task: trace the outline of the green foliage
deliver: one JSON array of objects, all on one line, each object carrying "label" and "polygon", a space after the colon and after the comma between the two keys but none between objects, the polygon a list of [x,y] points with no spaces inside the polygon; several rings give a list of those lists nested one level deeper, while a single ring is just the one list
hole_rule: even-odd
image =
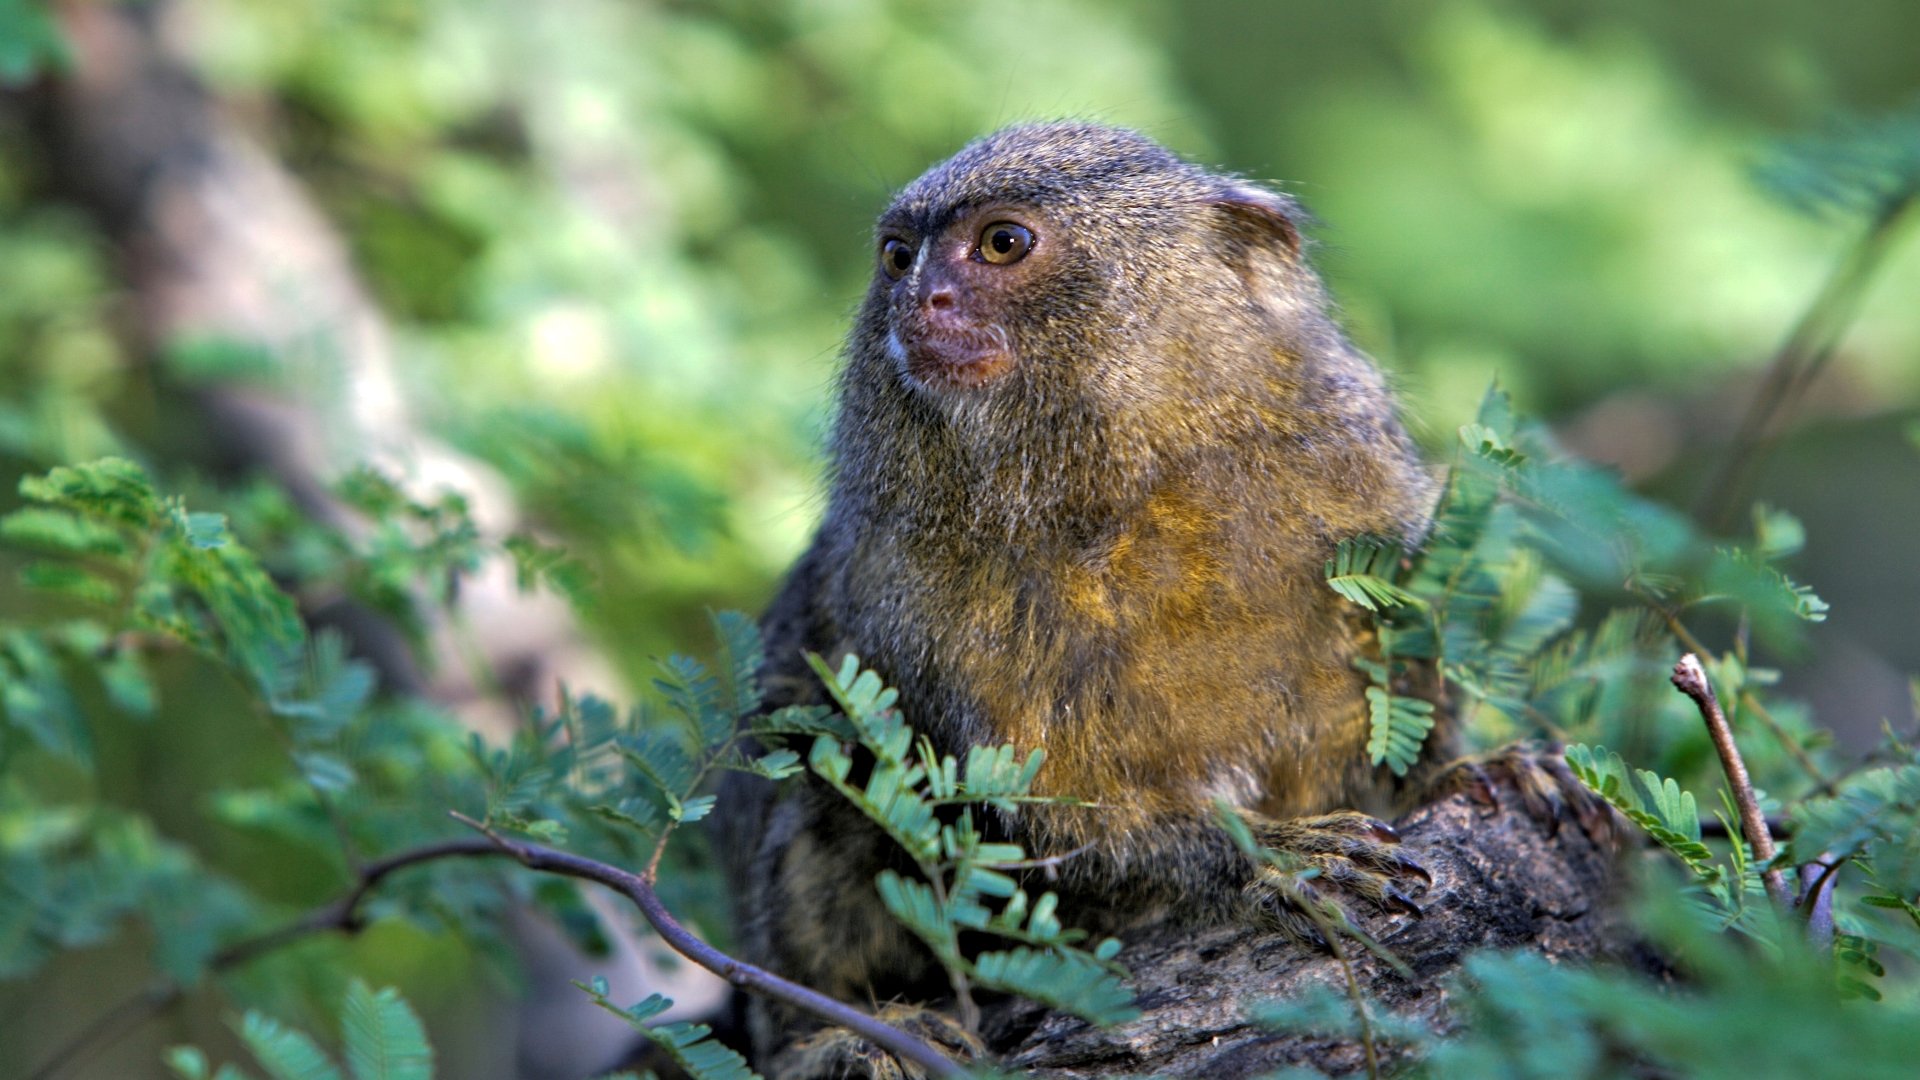
[{"label": "green foliage", "polygon": [[[349,1080],[432,1080],[433,1054],[417,1015],[396,990],[390,987],[374,992],[358,979],[351,980],[339,1016]],[[342,1070],[311,1036],[262,1013],[250,1009],[237,1026],[239,1037],[272,1080],[342,1080]],[[209,1080],[207,1056],[197,1047],[184,1046],[168,1049],[165,1060],[181,1080]],[[212,1080],[236,1080],[247,1075],[229,1063],[212,1075]]]},{"label": "green foliage", "polygon": [[[1142,125],[1211,160],[1205,132],[1256,175],[1283,160],[1345,239],[1321,255],[1359,334],[1452,429],[1493,367],[1505,363],[1520,396],[1565,417],[1606,390],[1692,376],[1766,349],[1784,297],[1828,256],[1821,236],[1730,186],[1729,132],[1699,103],[1778,76],[1766,5],[1699,54],[1688,18],[1587,33],[1474,3],[1426,12],[995,3],[489,5],[207,0],[191,44],[215,88],[244,98],[348,235],[359,268],[400,324],[401,359],[430,425],[504,474],[536,528],[497,544],[477,539],[465,506],[382,478],[349,478],[364,530],[308,521],[269,483],[216,492],[188,481],[166,382],[264,381],[325,411],[351,383],[311,349],[222,340],[160,342],[157,374],[121,375],[129,312],[110,247],[67,203],[10,111],[0,118],[0,452],[29,472],[114,454],[138,460],[228,520],[149,525],[33,500],[0,528],[27,561],[0,617],[0,973],[20,977],[137,919],[165,972],[190,984],[217,948],[297,914],[209,868],[240,863],[161,797],[191,786],[222,835],[241,834],[249,876],[343,883],[353,863],[445,834],[447,807],[633,865],[660,854],[669,898],[705,911],[696,828],[720,767],[788,777],[804,767],[796,738],[861,742],[849,719],[824,709],[757,718],[731,750],[713,741],[738,678],[669,664],[670,702],[627,713],[579,695],[507,746],[463,751],[465,732],[432,706],[381,690],[339,639],[285,622],[285,613],[351,597],[421,640],[476,561],[511,556],[521,584],[567,595],[631,673],[679,638],[705,605],[753,602],[806,537],[809,464],[837,315],[871,267],[864,230],[884,193],[969,135],[1009,117],[1084,113]],[[1614,747],[1689,798],[1715,784],[1694,718],[1665,684],[1673,626],[1748,627],[1778,657],[1824,609],[1785,564],[1807,531],[1777,513],[1757,516],[1754,541],[1722,550],[1495,408],[1463,432],[1432,558],[1343,544],[1331,577],[1389,629],[1370,752],[1391,769],[1419,753],[1418,705],[1461,711],[1482,743],[1542,732]],[[1861,1075],[1912,1056],[1865,1007],[1788,1009],[1797,989],[1763,964],[1745,987],[1715,976],[1677,994],[1563,969],[1506,969],[1487,959],[1459,1074],[1567,1075],[1623,1070],[1652,1044],[1620,1031],[1670,1007],[1694,1049],[1659,1058],[1681,1071],[1767,1075],[1763,1049],[1808,1074],[1843,1059]],[[1919,927],[1903,764],[1859,772],[1821,800],[1787,744],[1836,775],[1809,722],[1736,641],[1705,657],[1756,774],[1797,824],[1841,847],[1839,948],[1816,980],[1885,981],[1898,1003]],[[1774,187],[1824,214],[1886,214],[1912,187],[1912,116],[1840,125],[1773,158]],[[413,869],[383,886],[363,911],[484,942],[506,895],[527,895],[588,938],[596,927],[575,893],[469,863]],[[1878,289],[1872,340],[1851,353],[1880,401],[1910,397],[1911,287]],[[986,748],[927,771],[923,791],[940,823],[969,795],[1017,806],[1027,761]],[[56,25],[38,0],[0,0],[0,82],[23,82],[62,62]],[[202,729],[268,731],[272,760],[219,759],[193,775],[150,750]],[[1901,37],[1857,32],[1799,56],[1843,48],[1856,89]],[[1051,906],[982,891],[979,904],[1011,929],[1046,938]],[[1070,50],[1008,49],[1009,19]],[[1714,67],[1713,94],[1696,95],[1674,77],[1688,63]],[[1806,1031],[1825,1023],[1855,1040],[1808,1055]],[[1295,46],[1337,32],[1391,52]],[[1615,786],[1664,815],[1623,760]],[[1706,272],[1739,251],[1738,287]],[[1260,53],[1280,27],[1289,63]],[[232,560],[244,545],[266,582]]]},{"label": "green foliage", "polygon": [[1421,748],[1434,723],[1432,703],[1421,699],[1393,695],[1387,666],[1358,658],[1355,662],[1368,672],[1374,683],[1366,691],[1370,712],[1370,732],[1367,749],[1373,765],[1385,764],[1398,776],[1403,776],[1418,759]]},{"label": "green foliage", "polygon": [[1398,545],[1366,538],[1342,540],[1336,548],[1336,557],[1328,562],[1325,573],[1330,586],[1348,600],[1372,611],[1406,605],[1422,605],[1421,600],[1394,583],[1399,573],[1402,553]]},{"label": "green foliage", "polygon": [[67,48],[50,11],[37,0],[0,0],[0,87],[17,87],[30,81],[37,73],[50,67],[63,67],[70,62]]},{"label": "green foliage", "polygon": [[35,505],[0,520],[0,537],[57,559],[30,564],[24,574],[25,583],[94,610],[128,630],[164,635],[234,666],[265,687],[273,686],[279,668],[297,653],[305,635],[291,599],[270,580],[250,553],[233,542],[220,515],[187,512],[181,500],[161,498],[141,468],[123,459],[111,458],[22,479],[19,494]]},{"label": "green foliage", "polygon": [[1649,770],[1631,770],[1618,754],[1577,744],[1566,749],[1566,761],[1576,776],[1610,803],[1648,831],[1649,835],[1680,857],[1689,867],[1699,870],[1709,862],[1712,853],[1701,842],[1701,832],[1694,795],[1681,790],[1672,778],[1664,779]]},{"label": "green foliage", "polygon": [[592,983],[575,983],[590,994],[595,1004],[618,1016],[634,1030],[663,1051],[695,1080],[757,1080],[758,1074],[752,1071],[739,1053],[713,1039],[709,1025],[680,1022],[652,1025],[648,1022],[673,1006],[673,1001],[656,993],[624,1010],[608,998],[609,988],[605,978],[595,977]]},{"label": "green foliage", "polygon": [[239,1034],[255,1057],[274,1080],[341,1080],[341,1072],[314,1040],[303,1032],[285,1026],[276,1020],[255,1012],[249,1012],[242,1022]]},{"label": "green foliage", "polygon": [[[1677,782],[1648,770],[1631,770],[1617,753],[1576,744],[1566,749],[1567,764],[1579,779],[1643,829],[1654,840],[1680,859],[1692,875],[1692,888],[1724,928],[1734,928],[1771,943],[1778,929],[1750,902],[1763,894],[1758,867],[1753,863],[1750,846],[1744,839],[1731,842],[1725,864],[1715,861],[1712,851],[1703,843],[1696,802],[1692,793],[1681,790]],[[1730,804],[1720,816],[1730,835],[1739,836],[1732,823],[1739,817]]]},{"label": "green foliage", "polygon": [[[1698,608],[1734,609],[1761,639],[1784,651],[1797,648],[1801,626],[1824,620],[1828,605],[1773,565],[1798,550],[1805,531],[1791,516],[1775,510],[1757,511],[1755,541],[1741,548],[1711,545],[1674,514],[1627,491],[1612,476],[1565,456],[1542,429],[1516,421],[1507,395],[1496,387],[1486,395],[1475,423],[1465,427],[1428,535],[1417,549],[1404,553],[1366,538],[1345,542],[1327,568],[1330,587],[1370,612],[1378,630],[1381,657],[1364,664],[1372,677],[1370,755],[1400,773],[1418,757],[1427,732],[1427,701],[1455,709],[1470,721],[1470,729],[1499,739],[1537,731],[1565,738],[1620,710],[1626,700],[1665,693],[1664,674],[1677,650],[1671,625]],[[1582,590],[1628,601],[1591,628],[1577,626]]]},{"label": "green foliage", "polygon": [[[916,862],[921,880],[882,870],[875,884],[888,911],[927,945],[946,968],[965,1015],[972,1015],[971,987],[975,985],[1029,997],[1103,1027],[1121,1023],[1139,1014],[1113,960],[1120,943],[1109,938],[1090,952],[1074,947],[1086,932],[1062,928],[1054,914],[1058,896],[1048,891],[1035,902],[1009,873],[1033,867],[1019,844],[984,842],[973,818],[976,805],[1009,810],[1021,803],[1070,801],[1031,795],[1031,787],[1045,756],[1036,748],[1022,761],[1011,746],[971,747],[964,772],[953,755],[937,756],[930,743],[919,740],[894,706],[899,694],[850,654],[837,672],[811,653],[808,658],[852,728],[852,740],[833,733],[816,734],[809,760],[810,768],[878,825]],[[959,942],[962,931],[983,932],[1022,943],[1011,950],[966,955]],[[850,782],[855,766],[847,744],[854,741],[874,758],[864,787]]]},{"label": "green foliage", "polygon": [[[1905,1075],[1920,1043],[1912,1004],[1865,1007],[1832,978],[1832,964],[1789,940],[1778,953],[1740,948],[1715,932],[1696,909],[1656,901],[1638,913],[1636,931],[1684,966],[1684,982],[1663,986],[1615,967],[1556,963],[1531,952],[1489,952],[1468,958],[1446,987],[1457,1023],[1443,1036],[1425,1024],[1376,1005],[1370,1010],[1372,1030],[1392,1050],[1390,1075],[1434,1080],[1479,1080],[1486,1077],[1594,1080],[1660,1075],[1772,1078],[1836,1075],[1890,1078]],[[1275,1031],[1317,1037],[1358,1038],[1358,1025],[1353,1005],[1322,989],[1299,1000],[1266,1004],[1250,1010],[1250,1019]]]},{"label": "green foliage", "polygon": [[1757,179],[1786,203],[1810,214],[1879,217],[1895,211],[1920,193],[1920,106],[1876,118],[1849,117],[1833,122],[1825,132],[1778,143],[1756,171]]},{"label": "green foliage", "polygon": [[[1911,932],[1920,928],[1920,766],[1910,748],[1890,739],[1892,765],[1864,770],[1844,781],[1833,795],[1808,799],[1792,809],[1793,833],[1783,857],[1792,862],[1856,867],[1860,873],[1857,906],[1850,911],[1851,943],[1840,950],[1840,958],[1877,976],[1883,973],[1871,958],[1882,944],[1920,958],[1920,941]],[[1851,978],[1864,989],[1872,990],[1855,977]]]}]

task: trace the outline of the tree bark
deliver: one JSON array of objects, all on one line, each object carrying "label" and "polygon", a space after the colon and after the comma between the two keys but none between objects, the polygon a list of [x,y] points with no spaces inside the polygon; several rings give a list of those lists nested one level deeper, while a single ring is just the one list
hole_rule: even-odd
[{"label": "tree bark", "polygon": [[[1533,948],[1556,960],[1588,960],[1621,947],[1608,901],[1616,883],[1615,831],[1597,838],[1571,820],[1541,821],[1502,789],[1494,806],[1463,792],[1421,809],[1397,824],[1406,852],[1432,874],[1432,883],[1414,898],[1423,914],[1362,916],[1356,920],[1413,971],[1411,980],[1355,944],[1348,948],[1371,1009],[1383,1009],[1443,1030],[1449,1025],[1449,977],[1469,953],[1482,949]],[[1265,1000],[1293,998],[1318,986],[1347,994],[1341,965],[1325,950],[1262,929],[1228,926],[1195,931],[1158,929],[1128,942],[1119,959],[1130,968],[1142,1017],[1107,1032],[1024,1001],[1006,1001],[989,1010],[984,1033],[1005,1068],[1043,1079],[1147,1075],[1237,1080],[1291,1066],[1308,1066],[1334,1076],[1365,1073],[1364,1047],[1358,1042],[1271,1033],[1247,1022],[1246,1009]],[[1395,1048],[1382,1044],[1383,1061],[1395,1057]]]}]

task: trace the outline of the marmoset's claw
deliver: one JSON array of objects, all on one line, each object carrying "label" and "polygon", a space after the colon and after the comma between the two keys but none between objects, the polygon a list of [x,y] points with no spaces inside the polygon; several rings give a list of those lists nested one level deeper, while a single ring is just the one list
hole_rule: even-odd
[{"label": "marmoset's claw", "polygon": [[1378,912],[1420,916],[1421,910],[1399,883],[1416,879],[1430,885],[1432,876],[1417,862],[1397,850],[1401,839],[1390,827],[1364,814],[1342,812],[1321,817],[1254,823],[1254,834],[1264,846],[1288,855],[1319,873],[1302,880],[1274,867],[1262,867],[1245,891],[1255,916],[1299,940],[1314,941],[1320,937],[1313,916],[1302,906],[1324,897],[1350,911],[1354,904]]}]

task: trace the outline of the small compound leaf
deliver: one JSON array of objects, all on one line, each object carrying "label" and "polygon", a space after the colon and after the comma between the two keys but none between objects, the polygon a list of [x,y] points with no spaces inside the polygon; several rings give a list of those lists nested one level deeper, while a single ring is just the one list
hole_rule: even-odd
[{"label": "small compound leaf", "polygon": [[432,1080],[434,1056],[418,1017],[394,987],[374,992],[357,978],[351,982],[341,1013],[345,1058],[355,1080]]}]

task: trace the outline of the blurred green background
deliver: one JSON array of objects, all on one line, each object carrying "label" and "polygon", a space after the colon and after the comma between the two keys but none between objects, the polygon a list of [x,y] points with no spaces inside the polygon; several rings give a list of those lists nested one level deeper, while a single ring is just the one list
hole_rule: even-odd
[{"label": "blurred green background", "polygon": [[[1197,160],[1277,184],[1316,214],[1317,258],[1353,336],[1392,374],[1422,440],[1443,447],[1495,377],[1577,451],[1620,468],[1635,485],[1684,507],[1736,424],[1759,369],[1864,223],[1805,215],[1769,197],[1751,175],[1774,138],[1915,105],[1920,91],[1920,6],[1910,0],[1796,1],[1248,2],[1177,0],[186,0],[141,9],[216,96],[218,113],[305,186],[394,332],[393,372],[422,430],[496,471],[527,522],[579,555],[593,577],[581,614],[588,638],[632,686],[644,685],[648,657],[703,641],[708,607],[758,608],[806,539],[821,506],[821,447],[839,342],[871,268],[870,221],[894,190],[977,134],[1022,118],[1089,117],[1138,127]],[[45,139],[64,74],[28,75],[3,46],[39,9],[1,0],[0,191],[0,450],[8,476],[112,451],[142,459],[177,486],[232,489],[177,402],[206,385],[252,386],[325,413],[348,409],[350,364],[191,341],[142,325],[139,245],[85,197]],[[1906,674],[1920,670],[1920,460],[1908,435],[1920,400],[1920,237],[1902,231],[1842,345],[1756,489],[1809,524],[1797,573],[1834,605],[1787,683],[1850,746],[1913,722]],[[170,698],[193,718],[115,734],[101,783],[288,902],[326,895],[326,883],[275,880],[271,850],[196,812],[196,792],[265,766],[272,749],[185,688]],[[361,968],[402,983],[431,1016],[450,1076],[514,1076],[486,1047],[501,991],[445,945],[395,932],[348,946]],[[0,1045],[44,1046],[23,1017],[132,978],[109,950],[24,984],[0,984]],[[207,1035],[221,1008],[214,1000],[100,1066],[137,1074],[160,1042]],[[0,1050],[0,1077],[25,1076],[25,1057]]]}]

